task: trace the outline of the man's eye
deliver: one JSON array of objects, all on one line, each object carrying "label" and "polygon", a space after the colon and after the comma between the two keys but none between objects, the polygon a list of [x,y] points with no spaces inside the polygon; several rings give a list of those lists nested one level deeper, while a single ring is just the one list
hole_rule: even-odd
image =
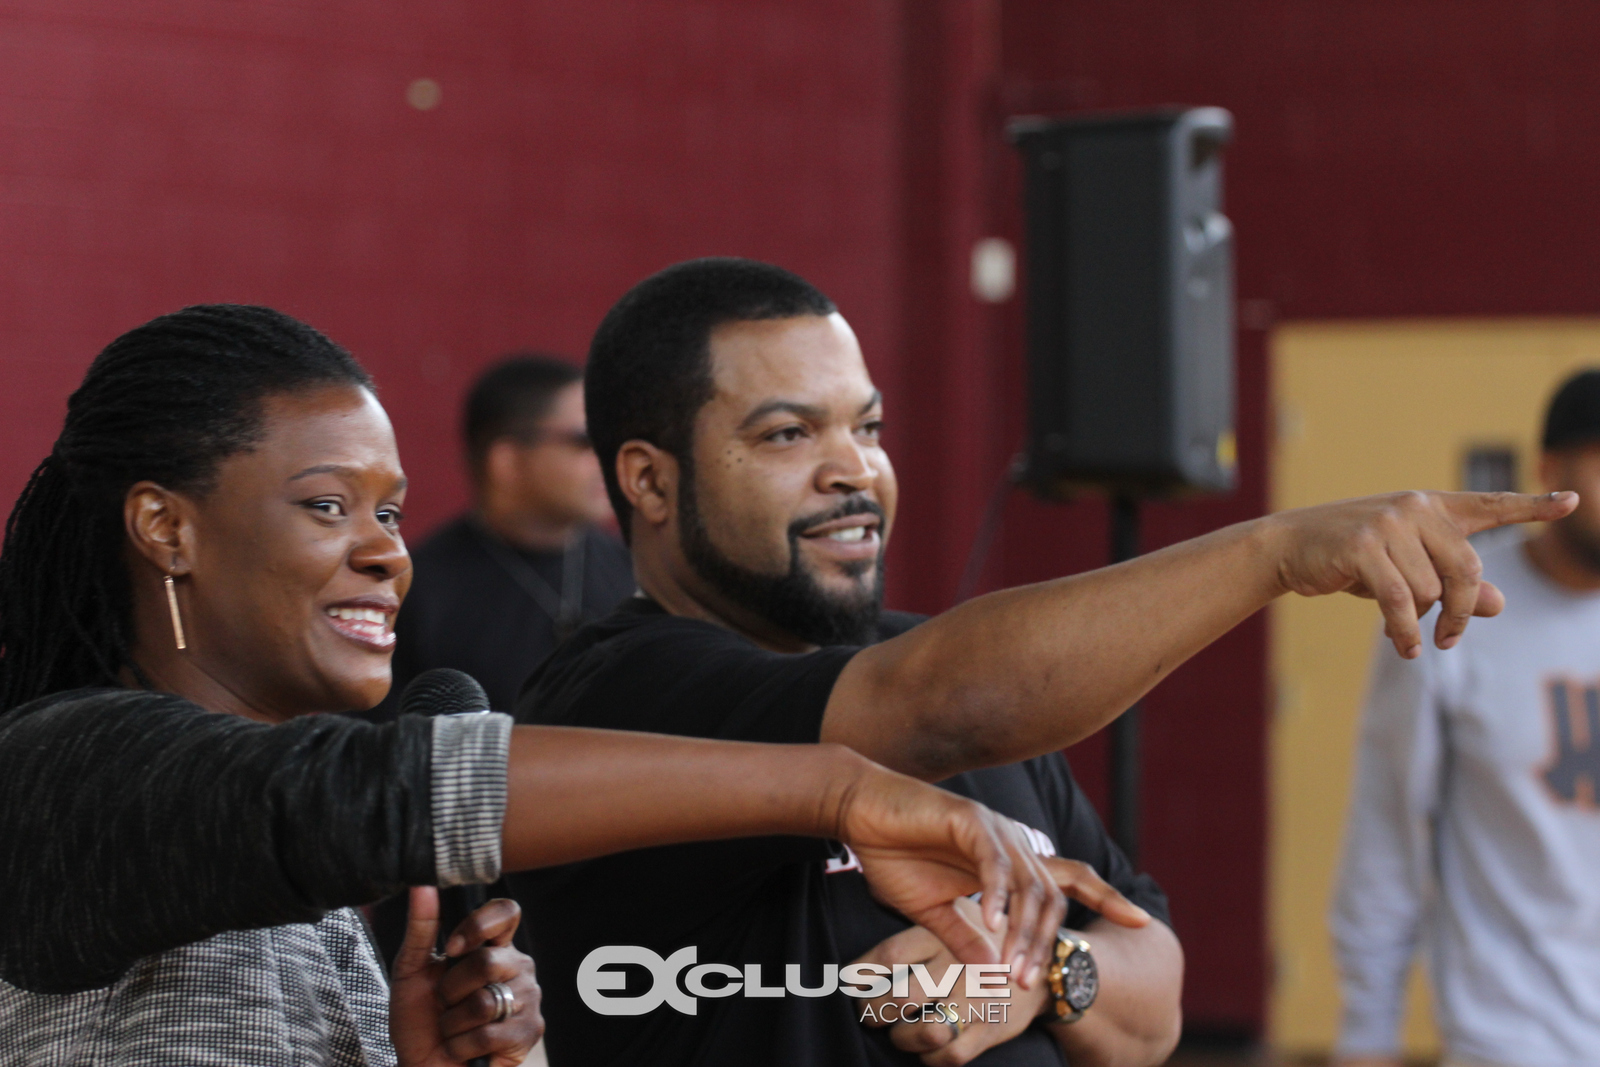
[{"label": "man's eye", "polygon": [[324,515],[332,517],[342,517],[345,513],[342,505],[339,501],[323,500],[307,502],[306,506]]},{"label": "man's eye", "polygon": [[784,443],[791,443],[800,439],[805,435],[804,428],[797,426],[786,426],[768,435],[768,440]]},{"label": "man's eye", "polygon": [[397,508],[390,507],[379,510],[378,517],[381,523],[387,526],[397,527],[403,519],[403,513]]},{"label": "man's eye", "polygon": [[881,420],[873,420],[862,425],[858,431],[864,435],[873,438],[878,438],[881,434],[883,424]]}]

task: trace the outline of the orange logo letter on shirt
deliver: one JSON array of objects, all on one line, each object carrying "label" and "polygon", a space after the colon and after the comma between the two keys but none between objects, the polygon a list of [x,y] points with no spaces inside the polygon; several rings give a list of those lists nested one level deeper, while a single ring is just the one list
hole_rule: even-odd
[{"label": "orange logo letter on shirt", "polygon": [[1547,683],[1548,706],[1553,723],[1556,747],[1555,755],[1542,773],[1545,784],[1560,800],[1592,809],[1597,809],[1596,786],[1600,781],[1600,685],[1578,683],[1558,678]]}]

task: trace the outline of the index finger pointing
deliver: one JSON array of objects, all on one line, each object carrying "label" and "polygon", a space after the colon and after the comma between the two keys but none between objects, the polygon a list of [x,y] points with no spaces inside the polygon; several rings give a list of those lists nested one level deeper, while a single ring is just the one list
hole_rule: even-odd
[{"label": "index finger pointing", "polygon": [[1458,523],[1465,534],[1471,534],[1508,524],[1556,520],[1569,514],[1577,507],[1578,495],[1570,490],[1538,495],[1505,492],[1491,493],[1464,492],[1442,494],[1445,509]]}]

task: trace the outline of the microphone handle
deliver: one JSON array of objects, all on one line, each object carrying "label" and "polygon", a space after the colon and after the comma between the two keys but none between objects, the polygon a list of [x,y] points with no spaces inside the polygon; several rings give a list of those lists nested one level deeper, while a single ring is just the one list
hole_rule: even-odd
[{"label": "microphone handle", "polygon": [[[480,884],[462,886],[466,907],[469,913],[487,902],[486,888]],[[490,1067],[490,1056],[475,1057],[468,1061],[468,1067]]]}]

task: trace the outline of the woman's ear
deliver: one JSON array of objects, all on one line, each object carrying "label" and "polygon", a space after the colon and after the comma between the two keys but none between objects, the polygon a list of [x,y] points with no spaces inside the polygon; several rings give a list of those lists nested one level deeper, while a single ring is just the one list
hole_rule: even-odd
[{"label": "woman's ear", "polygon": [[677,504],[676,487],[679,461],[673,455],[646,441],[635,439],[624,443],[619,450],[616,460],[616,470],[620,489],[640,519],[654,526],[664,525],[673,517]]},{"label": "woman's ear", "polygon": [[124,508],[125,527],[130,540],[138,552],[163,574],[177,577],[188,573],[192,563],[194,529],[188,499],[151,481],[141,481],[130,487],[125,497]]}]

